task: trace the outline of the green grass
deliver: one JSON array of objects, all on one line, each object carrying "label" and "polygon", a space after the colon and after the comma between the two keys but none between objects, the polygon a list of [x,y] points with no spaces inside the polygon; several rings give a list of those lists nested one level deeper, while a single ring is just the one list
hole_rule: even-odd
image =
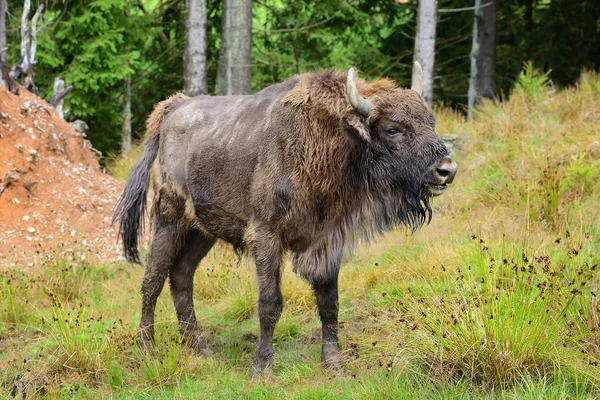
[{"label": "green grass", "polygon": [[[345,262],[340,279],[340,339],[347,361],[348,373],[342,377],[320,368],[320,330],[312,290],[285,265],[282,289],[286,306],[275,332],[276,365],[273,377],[254,381],[248,380],[258,328],[256,313],[256,285],[252,263],[238,258],[226,245],[218,244],[201,264],[195,276],[194,296],[199,323],[215,354],[211,358],[199,359],[182,343],[168,289],[159,298],[156,319],[156,348],[150,356],[142,353],[134,341],[140,314],[140,285],[143,269],[120,263],[105,265],[75,258],[50,258],[38,269],[10,269],[0,274],[0,397],[12,396],[85,399],[89,398],[344,399],[591,399],[600,397],[600,182],[600,147],[597,136],[600,129],[600,77],[586,72],[577,88],[555,93],[546,78],[528,69],[509,102],[483,103],[470,123],[447,109],[437,110],[439,133],[459,133],[463,139],[456,155],[461,171],[447,194],[435,200],[432,224],[411,236],[396,231],[359,250]],[[115,160],[113,172],[123,180],[132,157]]]}]

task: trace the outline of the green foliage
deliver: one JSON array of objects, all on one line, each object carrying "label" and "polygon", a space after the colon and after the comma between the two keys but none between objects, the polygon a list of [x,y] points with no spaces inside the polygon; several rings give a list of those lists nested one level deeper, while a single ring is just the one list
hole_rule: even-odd
[{"label": "green foliage", "polygon": [[[56,344],[55,359],[50,367],[59,370],[74,370],[83,375],[90,375],[93,380],[98,380],[107,375],[109,361],[114,355],[115,347],[111,345],[111,335],[115,325],[110,321],[92,317],[82,308],[70,312],[60,307],[54,307],[50,318],[45,319],[47,335],[53,338]],[[110,381],[115,381],[113,368]]]},{"label": "green foliage", "polygon": [[180,354],[182,350],[182,340],[177,333],[167,329],[159,329],[156,336],[157,344],[152,353],[146,354],[136,347],[134,351],[135,358],[141,363],[141,378],[152,387],[163,388],[173,385],[182,376],[182,372],[180,360]]},{"label": "green foliage", "polygon": [[[135,1],[126,0],[72,1],[65,10],[53,13],[54,19],[61,20],[45,33],[54,40],[50,48],[40,46],[40,68],[49,70],[65,79],[66,83],[72,85],[76,88],[65,100],[65,108],[69,110],[69,115],[86,121],[90,127],[89,137],[95,147],[104,152],[118,150],[121,132],[121,107],[124,79],[133,77],[141,64],[141,53],[144,49],[145,35],[152,32],[149,25],[151,21],[135,8]],[[57,54],[60,59],[59,69],[54,58]],[[45,42],[51,41],[46,37]]]},{"label": "green foliage", "polygon": [[[452,274],[456,286],[452,289],[430,285],[411,285],[399,309],[407,334],[407,350],[429,367],[433,374],[468,379],[489,388],[512,386],[524,376],[546,376],[565,368],[585,368],[586,364],[598,362],[598,354],[588,353],[580,345],[579,327],[586,330],[591,311],[587,304],[593,283],[596,259],[588,239],[582,238],[568,238],[559,242],[545,254],[528,254],[524,249],[521,253],[512,243],[505,242],[497,249],[476,237],[478,251],[470,251],[462,264],[451,270],[446,268],[441,274]],[[589,357],[587,361],[579,362],[581,351]],[[587,372],[593,376],[593,368]]]},{"label": "green foliage", "polygon": [[20,296],[23,292],[27,284],[23,278],[23,275],[19,273],[4,271],[0,277],[0,331],[12,327],[16,327],[17,325],[26,321],[29,314],[25,300]]},{"label": "green foliage", "polygon": [[[35,68],[37,85],[45,99],[51,97],[53,79],[58,75],[76,88],[66,99],[67,119],[84,118],[90,127],[89,136],[93,145],[105,154],[118,153],[120,143],[124,78],[132,78],[132,125],[135,139],[143,136],[145,119],[157,102],[183,88],[183,52],[185,43],[185,2],[177,0],[71,0],[67,2],[47,2],[38,39],[38,63]],[[315,2],[267,0],[253,4],[253,50],[252,87],[254,91],[283,80],[294,74],[318,69],[358,67],[363,75],[369,78],[388,76],[403,86],[409,86],[416,25],[416,1],[361,0],[351,1],[330,0]],[[537,2],[528,0],[519,2],[497,2],[498,24],[496,78],[497,94],[509,94],[518,79],[522,85],[536,84],[536,76],[519,75],[525,60],[531,60],[529,71],[544,70],[543,76],[552,69],[552,78],[558,86],[574,83],[579,77],[582,67],[597,69],[600,63],[597,50],[600,39],[600,10],[593,0],[583,0],[575,3],[559,0]],[[439,13],[434,74],[434,98],[439,102],[461,109],[466,100],[473,16],[471,11]],[[209,93],[214,93],[220,42],[221,0],[208,0],[207,77]],[[19,57],[19,19],[23,1],[9,0],[9,9],[14,18],[8,18],[8,63],[15,64]],[[441,10],[473,6],[471,0],[448,0],[438,5]],[[40,2],[33,0],[33,9]]]},{"label": "green foliage", "polygon": [[530,98],[534,98],[546,92],[551,86],[550,74],[552,70],[549,70],[544,73],[541,72],[534,67],[531,61],[529,61],[524,64],[523,70],[520,74],[517,81],[517,87],[525,92]]}]

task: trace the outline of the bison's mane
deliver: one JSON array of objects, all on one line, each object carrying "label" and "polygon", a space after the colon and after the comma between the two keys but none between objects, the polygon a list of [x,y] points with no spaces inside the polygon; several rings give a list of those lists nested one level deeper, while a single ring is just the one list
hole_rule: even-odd
[{"label": "bison's mane", "polygon": [[[301,127],[300,154],[294,175],[302,180],[301,187],[311,189],[310,193],[321,193],[338,204],[329,217],[337,221],[334,236],[338,236],[348,245],[361,239],[367,241],[398,226],[403,226],[414,232],[431,219],[430,197],[423,189],[418,176],[411,180],[397,181],[386,175],[386,168],[381,163],[381,154],[377,154],[374,149],[366,145],[342,130],[340,120],[343,116],[353,111],[346,94],[346,72],[327,71],[321,73],[298,75],[293,89],[287,93],[281,102],[293,108],[297,126]],[[380,104],[395,104],[403,91],[387,78],[368,82],[358,78],[357,87],[363,97],[374,99]],[[378,109],[369,118],[377,118]]]}]

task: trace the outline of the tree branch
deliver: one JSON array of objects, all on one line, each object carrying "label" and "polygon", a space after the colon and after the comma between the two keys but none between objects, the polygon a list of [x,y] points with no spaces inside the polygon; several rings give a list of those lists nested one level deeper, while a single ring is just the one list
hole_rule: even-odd
[{"label": "tree branch", "polygon": [[299,32],[312,29],[328,22],[337,17],[344,9],[349,8],[355,6],[355,3],[350,3],[339,7],[339,9],[335,14],[330,17],[318,22],[300,27],[294,28],[269,29],[257,29],[256,32],[277,33],[282,33]]},{"label": "tree branch", "polygon": [[480,5],[482,6],[476,7],[477,6],[459,8],[447,9],[438,9],[438,13],[449,13],[454,12],[471,11],[489,6],[493,4],[493,1],[488,3]]}]

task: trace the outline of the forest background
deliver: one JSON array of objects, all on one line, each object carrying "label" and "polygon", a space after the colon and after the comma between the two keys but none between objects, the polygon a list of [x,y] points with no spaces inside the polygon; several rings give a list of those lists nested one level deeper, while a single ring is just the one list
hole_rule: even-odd
[{"label": "forest background", "polygon": [[[243,63],[248,67],[239,92],[254,92],[299,73],[327,68],[357,67],[365,78],[389,77],[402,86],[409,86],[417,32],[418,3],[414,0],[325,0],[316,2],[271,0],[250,1],[230,0],[33,0],[27,18],[29,22],[37,8],[44,6],[37,27],[37,57],[33,70],[38,94],[50,101],[56,77],[62,78],[73,90],[64,98],[65,120],[82,119],[89,125],[88,138],[104,155],[116,154],[129,147],[127,135],[136,139],[143,136],[145,119],[156,103],[177,91],[214,94],[227,93],[227,88],[219,85],[219,67],[226,44],[224,22],[250,30],[252,36],[244,35],[249,50]],[[550,74],[553,83],[562,87],[576,82],[582,70],[600,68],[600,6],[596,0],[438,0],[435,21],[435,59],[432,75],[433,101],[466,112],[468,97],[475,15],[478,9],[485,12],[484,34],[492,36],[482,51],[492,56],[491,89],[484,96],[504,98],[511,91],[525,62],[531,61],[534,67]],[[6,47],[3,56],[9,66],[17,64],[21,56],[23,0],[0,0],[6,13],[4,29],[0,20],[0,47]],[[186,27],[194,26],[190,18],[198,18],[198,9],[206,25],[196,23],[195,28],[205,30],[205,44],[200,75],[184,65],[186,49],[194,42],[186,39]],[[203,81],[199,87],[186,86],[186,76],[194,73]],[[226,18],[228,4],[233,11],[234,20]],[[2,46],[2,28],[7,42]],[[231,46],[240,45],[234,37]]]}]

